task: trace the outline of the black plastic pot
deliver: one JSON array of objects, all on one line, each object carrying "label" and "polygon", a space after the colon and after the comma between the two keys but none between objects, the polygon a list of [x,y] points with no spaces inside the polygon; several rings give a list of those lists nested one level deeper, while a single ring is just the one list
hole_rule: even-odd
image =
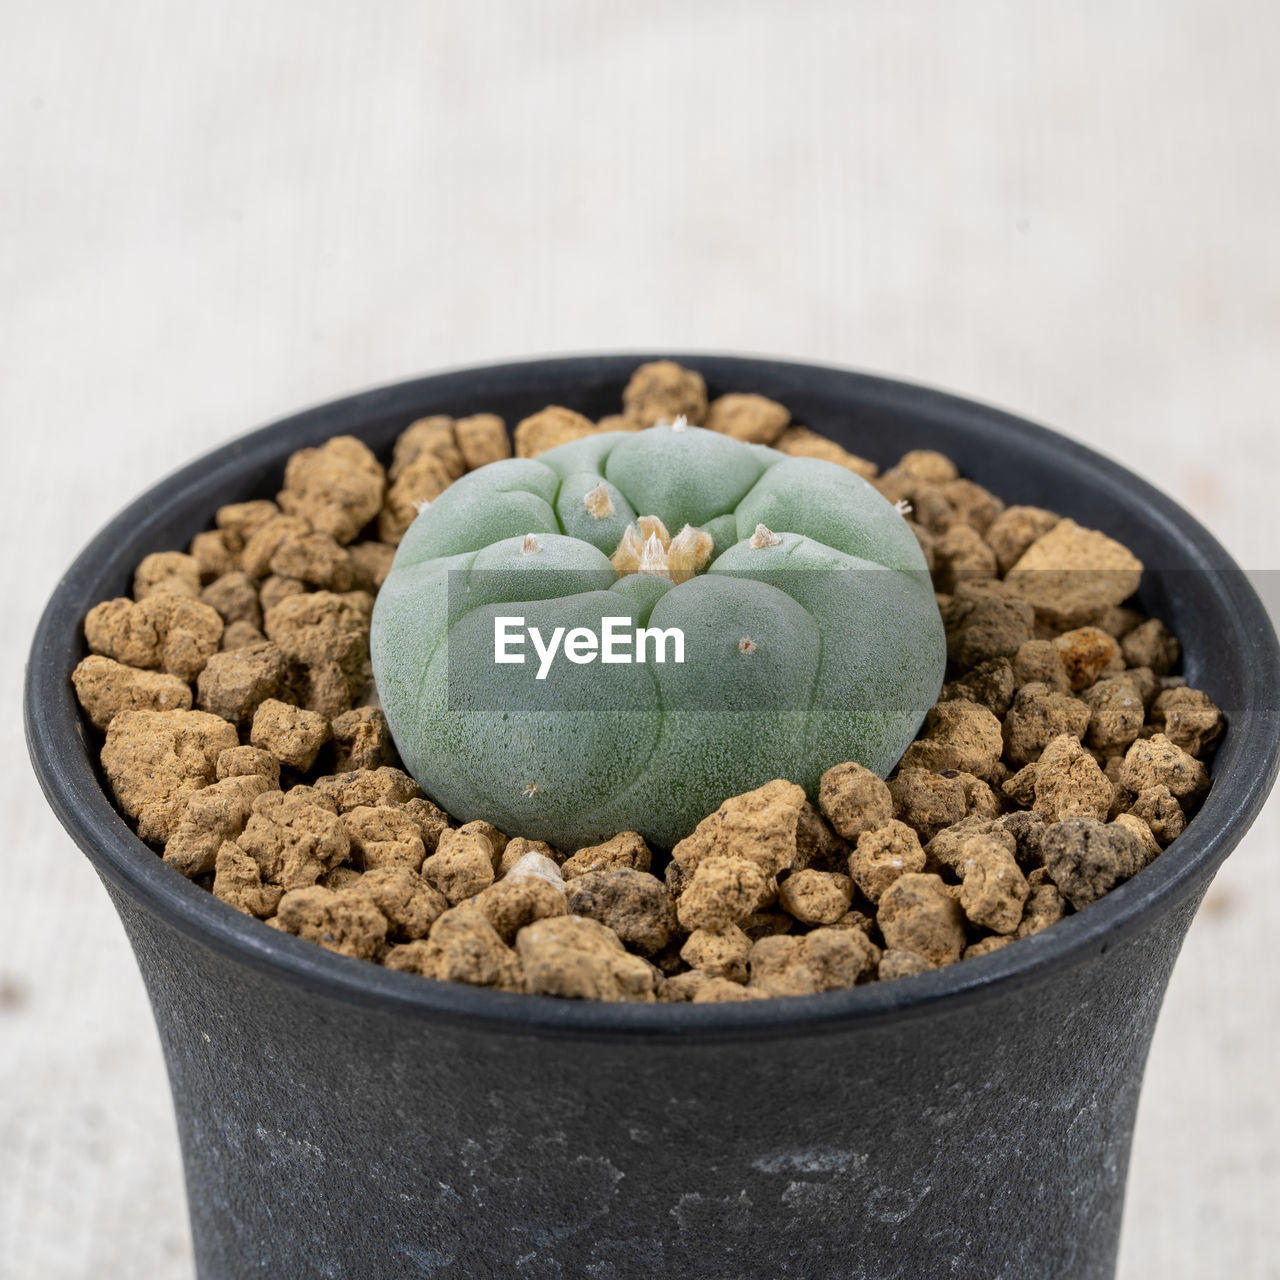
[{"label": "black plastic pot", "polygon": [[1148,564],[1141,601],[1171,624],[1184,643],[1186,675],[1231,714],[1208,799],[1185,833],[1148,869],[1081,913],[1013,947],[927,975],[815,997],[719,1006],[599,1006],[445,985],[342,958],[235,913],[167,867],[129,831],[108,800],[66,677],[84,652],[80,621],[94,602],[123,592],[144,553],[183,546],[224,502],[274,494],[287,454],[337,433],[356,433],[385,455],[397,431],[423,413],[501,412],[510,422],[553,402],[596,416],[615,410],[624,380],[645,355],[546,360],[447,373],[347,398],[262,429],[195,462],[133,503],[88,546],[58,585],[36,634],[26,682],[30,755],[52,807],[103,878],[130,935],[157,1017],[177,1109],[199,1273],[204,1280],[250,1277],[647,1277],[1092,1279],[1112,1276],[1136,1101],[1155,1018],[1181,941],[1212,875],[1255,817],[1276,775],[1280,650],[1258,597],[1215,539],[1170,500],[1112,462],[1064,438],[992,409],[924,389],[835,369],[751,359],[676,357],[704,372],[712,391],[753,390],[782,400],[801,421],[884,463],[911,447],[940,447],[1007,501],[1046,505],[1122,539]]}]

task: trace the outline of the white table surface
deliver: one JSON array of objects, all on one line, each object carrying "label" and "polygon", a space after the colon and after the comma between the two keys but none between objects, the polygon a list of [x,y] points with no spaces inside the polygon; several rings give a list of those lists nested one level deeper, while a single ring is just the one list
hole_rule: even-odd
[{"label": "white table surface", "polygon": [[[704,3],[312,3],[0,2],[0,417],[4,680],[0,685],[0,1275],[6,1280],[193,1276],[175,1134],[155,1032],[124,936],[93,874],[48,813],[27,766],[18,703],[24,653],[41,603],[75,550],[128,498],[201,450],[300,405],[433,368],[523,354],[625,347],[764,352],[858,365],[966,392],[1057,426],[1143,472],[1206,521],[1249,569],[1277,568],[1276,372],[1280,350],[1280,177],[1275,139],[1280,10],[1275,4],[1169,0],[1063,4],[714,0]],[[1279,810],[1273,802],[1222,873],[1189,937],[1161,1019],[1143,1097],[1122,1246],[1121,1280],[1279,1277],[1280,1116],[1274,1079],[1280,997],[1273,952]]]}]

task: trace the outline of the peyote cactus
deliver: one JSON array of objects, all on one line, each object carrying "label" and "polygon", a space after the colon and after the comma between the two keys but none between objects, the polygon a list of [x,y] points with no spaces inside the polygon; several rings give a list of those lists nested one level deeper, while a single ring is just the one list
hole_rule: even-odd
[{"label": "peyote cactus", "polygon": [[[896,763],[938,694],[945,665],[944,633],[922,552],[900,513],[862,478],[829,462],[790,456],[679,422],[643,431],[594,434],[529,459],[497,461],[463,477],[420,512],[400,546],[373,613],[371,644],[376,682],[400,755],[429,795],[459,819],[484,818],[509,831],[571,849],[628,828],[668,847],[725,799],[777,777],[793,778],[815,797],[821,773],[832,764],[855,759],[883,776]],[[598,638],[622,619],[633,628],[681,629],[685,660],[677,663],[674,643],[646,645],[643,661],[604,660],[603,643],[575,642],[575,627]],[[500,632],[515,637],[505,653],[514,654],[524,633],[506,619],[520,618],[535,646],[499,662]]]}]

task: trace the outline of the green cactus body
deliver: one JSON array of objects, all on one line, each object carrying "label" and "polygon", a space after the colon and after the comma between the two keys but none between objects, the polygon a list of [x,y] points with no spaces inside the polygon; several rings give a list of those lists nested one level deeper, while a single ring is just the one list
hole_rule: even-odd
[{"label": "green cactus body", "polygon": [[[531,459],[499,461],[465,475],[422,511],[406,534],[376,603],[370,638],[378,692],[402,758],[428,794],[461,821],[484,818],[506,831],[572,849],[625,829],[637,830],[655,845],[670,846],[727,798],[779,776],[794,779],[814,798],[824,769],[854,759],[883,776],[896,764],[938,694],[945,666],[945,636],[921,550],[901,514],[861,477],[826,461],[788,456],[701,429],[665,426],[586,437]],[[520,665],[494,663],[495,618],[516,615],[548,637],[556,627],[601,631],[605,617],[627,617],[633,626],[683,631],[685,662],[553,662],[539,680],[536,654]],[[620,575],[611,560],[630,525],[656,515],[673,535],[687,524],[706,533],[710,558],[703,570],[680,582],[649,570]]]}]

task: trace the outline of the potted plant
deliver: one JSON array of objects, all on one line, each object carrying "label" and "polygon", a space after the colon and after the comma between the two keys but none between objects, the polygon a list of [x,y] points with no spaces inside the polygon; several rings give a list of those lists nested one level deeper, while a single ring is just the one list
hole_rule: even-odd
[{"label": "potted plant", "polygon": [[1167,498],[1099,454],[1001,412],[921,388],[829,368],[722,357],[692,359],[714,387],[749,387],[789,405],[799,420],[865,455],[934,447],[962,458],[968,475],[1013,502],[1044,505],[1119,537],[1148,565],[1140,602],[1180,633],[1187,677],[1230,713],[1209,796],[1187,830],[1147,869],[1086,909],[1010,948],[915,977],[808,997],[718,1005],[588,1004],[445,984],[348,960],[238,914],[171,871],[131,832],[106,795],[67,677],[85,650],[80,624],[89,607],[121,590],[141,556],[188,542],[221,504],[267,496],[290,453],[346,432],[382,453],[410,420],[432,413],[498,412],[512,422],[552,402],[598,417],[610,410],[639,355],[537,361],[454,372],[351,397],[269,426],[194,463],[129,506],[87,547],[58,585],[37,631],[27,674],[26,723],[32,759],[51,806],[100,873],[129,933],[156,1013],[178,1113],[198,1267],[204,1280],[275,1270],[287,1275],[590,1276],[1109,1277],[1113,1272],[1130,1141],[1143,1067],[1165,985],[1186,929],[1215,871],[1255,817],[1276,774],[1280,649],[1257,595],[1214,538]]}]

